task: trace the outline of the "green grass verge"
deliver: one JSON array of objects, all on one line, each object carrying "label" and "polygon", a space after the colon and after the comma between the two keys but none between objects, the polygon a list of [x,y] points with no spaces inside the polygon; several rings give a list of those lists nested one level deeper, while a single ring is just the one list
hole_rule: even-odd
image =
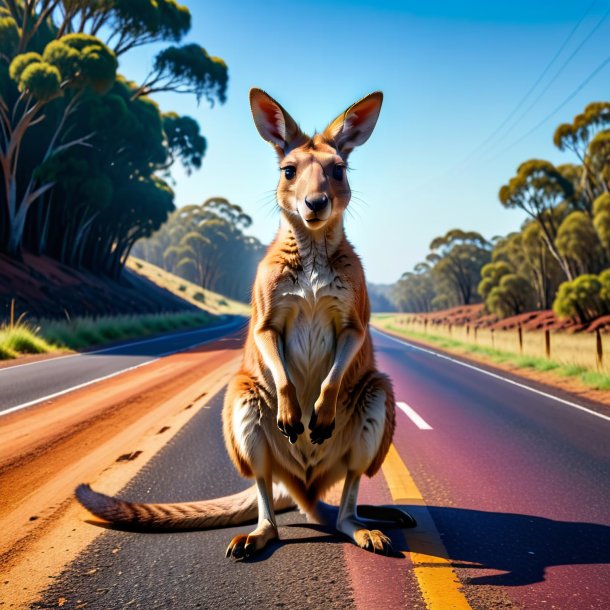
[{"label": "green grass verge", "polygon": [[65,350],[77,350],[118,340],[140,338],[169,331],[184,329],[210,324],[216,317],[204,311],[174,313],[138,315],[106,316],[94,318],[75,318],[69,321],[42,320],[38,328],[22,322],[0,326],[0,360],[11,359],[24,354],[41,353]]},{"label": "green grass verge", "polygon": [[21,354],[31,354],[42,353],[52,351],[55,347],[39,336],[37,328],[21,322],[13,325],[8,325],[0,327],[0,359],[9,359],[14,358]]},{"label": "green grass verge", "polygon": [[473,345],[457,340],[408,330],[404,328],[393,324],[387,315],[379,316],[375,315],[373,322],[377,322],[378,327],[441,348],[455,349],[465,353],[478,355],[498,364],[511,364],[519,368],[551,373],[566,378],[574,377],[586,386],[596,390],[610,390],[610,375],[600,372],[592,371],[584,367],[576,365],[562,365],[552,360],[527,356],[523,356],[482,346]]}]

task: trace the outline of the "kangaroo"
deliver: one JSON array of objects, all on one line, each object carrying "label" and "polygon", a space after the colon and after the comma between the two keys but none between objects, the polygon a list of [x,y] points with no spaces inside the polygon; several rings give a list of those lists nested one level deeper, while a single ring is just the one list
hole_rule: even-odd
[{"label": "kangaroo", "polygon": [[275,512],[297,505],[312,521],[327,522],[328,510],[321,498],[334,483],[345,480],[335,527],[362,548],[377,553],[390,553],[390,539],[378,529],[369,529],[362,520],[380,520],[410,528],[416,524],[411,515],[393,507],[356,506],[361,475],[373,476],[379,469],[390,447],[395,425],[395,400],[389,378],[377,371],[369,328],[370,309],[362,263],[344,234],[343,215],[352,196],[347,178],[347,160],[353,149],[367,141],[376,125],[383,99],[382,92],[374,92],[347,108],[320,133],[309,138],[282,106],[261,89],[251,89],[250,102],[254,122],[262,138],[271,144],[279,157],[280,177],[276,195],[281,217],[279,232],[259,265],[252,292],[252,312],[240,370],[228,384],[222,413],[225,442],[231,459],[242,476],[255,479],[255,485],[244,492],[216,500],[174,504],[134,504],[97,493],[87,485],[77,487],[77,498],[91,513],[114,523],[144,527],[186,529],[236,525],[259,518],[255,530],[232,538],[225,555],[239,559],[261,551],[270,541],[279,538]]}]

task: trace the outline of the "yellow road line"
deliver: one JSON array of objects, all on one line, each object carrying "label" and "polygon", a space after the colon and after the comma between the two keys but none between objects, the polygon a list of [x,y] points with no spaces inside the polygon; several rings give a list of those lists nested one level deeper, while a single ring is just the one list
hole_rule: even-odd
[{"label": "yellow road line", "polygon": [[405,530],[409,555],[414,567],[414,572],[428,610],[472,610],[460,587],[460,583],[448,557],[448,555],[421,494],[405,464],[400,457],[394,445],[392,445],[382,466],[382,471],[395,504],[405,504],[416,507],[411,511],[418,521],[417,528]]}]

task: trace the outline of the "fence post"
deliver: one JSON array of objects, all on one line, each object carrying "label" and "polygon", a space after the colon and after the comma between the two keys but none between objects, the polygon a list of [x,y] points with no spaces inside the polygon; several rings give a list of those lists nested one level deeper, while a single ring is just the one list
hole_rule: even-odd
[{"label": "fence post", "polygon": [[518,334],[519,350],[521,356],[523,353],[523,332],[521,324],[519,324],[518,327]]},{"label": "fence post", "polygon": [[492,349],[495,349],[495,334],[494,336],[495,329],[493,328],[490,329],[491,333],[491,339]]},{"label": "fence post", "polygon": [[545,353],[547,358],[550,359],[551,357],[551,349],[550,334],[550,330],[546,329],[545,330]]},{"label": "fence post", "polygon": [[598,369],[601,369],[603,365],[603,347],[601,333],[598,327],[595,332],[596,332],[596,339],[597,365]]}]

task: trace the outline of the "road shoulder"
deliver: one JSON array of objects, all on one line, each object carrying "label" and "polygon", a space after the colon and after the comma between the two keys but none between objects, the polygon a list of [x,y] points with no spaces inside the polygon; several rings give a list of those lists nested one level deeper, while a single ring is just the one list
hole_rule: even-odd
[{"label": "road shoulder", "polygon": [[433,353],[450,357],[457,361],[479,368],[489,373],[504,377],[512,382],[524,384],[539,392],[546,393],[566,401],[573,401],[591,410],[606,416],[610,416],[610,392],[588,388],[572,378],[563,379],[553,374],[517,367],[511,364],[492,363],[483,356],[466,354],[458,348],[440,348],[432,343],[425,342],[420,339],[413,339],[406,335],[391,331],[375,323],[371,323],[372,328],[381,333]]}]

